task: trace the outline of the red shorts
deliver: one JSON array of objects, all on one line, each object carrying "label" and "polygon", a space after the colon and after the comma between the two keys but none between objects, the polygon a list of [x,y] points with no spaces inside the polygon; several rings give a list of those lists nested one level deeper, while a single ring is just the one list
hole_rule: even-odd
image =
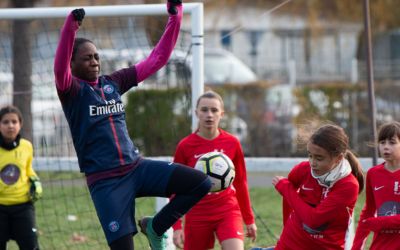
[{"label": "red shorts", "polygon": [[214,217],[206,220],[196,220],[193,218],[185,218],[185,223],[184,232],[185,236],[184,245],[184,250],[199,250],[214,249],[215,237],[217,237],[218,241],[222,242],[225,240],[234,238],[237,239],[244,240],[244,235],[242,215],[239,209],[226,213],[220,215],[222,216],[211,216]]}]

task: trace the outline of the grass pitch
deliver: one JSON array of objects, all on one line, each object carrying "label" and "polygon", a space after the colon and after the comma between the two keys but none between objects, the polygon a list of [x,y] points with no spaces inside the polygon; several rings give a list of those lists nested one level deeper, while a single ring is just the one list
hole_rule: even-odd
[{"label": "grass pitch", "polygon": [[[59,250],[75,249],[80,250],[104,250],[109,249],[104,236],[83,177],[80,173],[50,172],[45,173],[40,173],[44,189],[44,194],[42,199],[35,204],[36,210],[36,217],[39,230],[39,240],[41,249],[48,250],[54,249]],[[250,194],[258,228],[258,236],[257,240],[254,244],[247,238],[245,242],[245,249],[249,249],[254,246],[262,246],[264,247],[274,245],[282,229],[281,196],[276,192],[274,188],[268,185],[264,187],[256,185],[250,188]],[[146,215],[151,215],[155,213],[155,198],[138,198],[136,201],[136,218]],[[146,238],[139,232],[134,238],[135,248],[139,250],[149,249]],[[364,194],[361,194],[354,213],[357,221],[364,202]],[[17,250],[18,248],[14,242],[8,244],[8,250]]]}]

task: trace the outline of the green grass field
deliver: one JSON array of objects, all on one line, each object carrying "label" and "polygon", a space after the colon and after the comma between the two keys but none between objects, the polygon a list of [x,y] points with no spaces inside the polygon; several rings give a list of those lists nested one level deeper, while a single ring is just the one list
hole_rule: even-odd
[{"label": "green grass field", "polygon": [[[79,173],[40,173],[43,182],[44,190],[44,195],[42,199],[36,203],[36,216],[40,235],[39,239],[42,250],[53,249],[61,250],[74,249],[81,250],[85,249],[92,250],[97,250],[108,249],[106,242],[85,183],[82,177]],[[256,223],[258,227],[258,239],[254,244],[247,240],[245,250],[253,246],[265,246],[274,245],[281,231],[282,216],[281,211],[281,196],[271,187],[257,187],[249,189],[256,218]],[[155,198],[139,198],[136,202],[136,219],[144,215],[150,215],[154,214],[155,202]],[[135,245],[135,249],[149,249],[147,246],[147,240],[139,233],[134,237]],[[364,200],[364,195],[362,194],[357,204],[355,213],[357,219]],[[11,242],[8,249],[14,250],[18,249],[14,242]]]}]

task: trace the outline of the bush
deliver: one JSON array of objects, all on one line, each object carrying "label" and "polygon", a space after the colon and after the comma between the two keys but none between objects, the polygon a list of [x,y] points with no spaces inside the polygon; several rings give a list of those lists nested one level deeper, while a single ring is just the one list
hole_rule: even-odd
[{"label": "bush", "polygon": [[159,156],[163,155],[168,156],[173,155],[177,144],[181,139],[189,134],[191,130],[191,118],[189,115],[190,99],[187,100],[184,89],[176,89],[158,90],[139,90],[129,93],[128,98],[128,104],[126,107],[126,118],[129,134],[138,147],[142,150],[145,155],[150,156]]}]

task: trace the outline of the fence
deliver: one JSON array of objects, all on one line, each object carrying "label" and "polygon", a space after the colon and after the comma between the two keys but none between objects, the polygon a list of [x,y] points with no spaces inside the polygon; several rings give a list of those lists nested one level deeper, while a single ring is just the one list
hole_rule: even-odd
[{"label": "fence", "polygon": [[[307,160],[307,158],[285,158],[263,157],[245,157],[247,172],[270,172],[281,171],[285,172],[290,170],[293,166],[302,161]],[[78,165],[77,158],[63,157],[36,157],[33,162],[33,166],[36,171],[79,171],[79,167]],[[367,171],[372,165],[372,158],[359,158],[364,171]],[[173,157],[163,156],[158,157],[149,157],[149,158],[158,160],[171,161]]]}]

